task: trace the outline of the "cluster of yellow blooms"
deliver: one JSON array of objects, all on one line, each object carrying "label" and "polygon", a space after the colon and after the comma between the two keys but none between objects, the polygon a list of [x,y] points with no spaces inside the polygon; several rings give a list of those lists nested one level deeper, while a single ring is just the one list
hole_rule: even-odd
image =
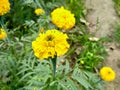
[{"label": "cluster of yellow blooms", "polygon": [[10,5],[9,0],[0,0],[0,16],[1,16],[7,13],[7,11],[8,13],[10,9]]},{"label": "cluster of yellow blooms", "polygon": [[53,30],[47,30],[46,33],[40,33],[38,37],[37,37],[35,41],[32,42],[32,47],[34,51],[35,56],[39,58],[40,59],[42,59],[50,57],[54,58],[55,55],[60,56],[65,54],[68,50],[70,46],[67,42],[68,36],[62,32],[59,31],[55,29],[51,29]]},{"label": "cluster of yellow blooms", "polygon": [[35,9],[34,13],[37,15],[43,15],[45,13],[43,9],[39,8]]},{"label": "cluster of yellow blooms", "polygon": [[7,35],[4,29],[0,28],[0,40],[1,40],[7,37]]},{"label": "cluster of yellow blooms", "polygon": [[111,69],[113,68],[108,67],[104,67],[100,69],[100,75],[103,80],[108,81],[113,81],[114,80],[116,75],[115,76],[115,72]]},{"label": "cluster of yellow blooms", "polygon": [[[67,42],[68,37],[66,33],[65,35],[64,33],[59,31],[55,29],[45,31],[47,32],[45,33],[44,34],[44,29],[42,28],[40,32],[41,32],[38,37],[37,37],[35,41],[32,42],[32,46],[35,56],[39,58],[39,59],[43,59],[51,57],[52,58],[54,58],[55,55],[60,56],[65,54],[68,50],[70,46]],[[68,10],[64,9],[64,7],[59,7],[61,8],[56,8],[51,14],[52,23],[56,25],[58,28],[66,30],[70,29],[75,25],[75,21],[74,14],[73,14]],[[100,76],[103,80],[108,81],[113,81],[115,79],[115,75],[116,76],[114,71],[109,67],[104,67],[100,69]],[[39,8],[35,10],[36,15],[40,15],[44,13],[45,12],[41,9]],[[82,63],[84,63],[83,61]]]},{"label": "cluster of yellow blooms", "polygon": [[66,30],[70,29],[75,25],[75,21],[74,14],[73,14],[68,10],[64,9],[64,7],[59,7],[61,8],[57,8],[54,10],[53,11],[51,14],[51,18],[54,25],[55,24],[58,28]]}]

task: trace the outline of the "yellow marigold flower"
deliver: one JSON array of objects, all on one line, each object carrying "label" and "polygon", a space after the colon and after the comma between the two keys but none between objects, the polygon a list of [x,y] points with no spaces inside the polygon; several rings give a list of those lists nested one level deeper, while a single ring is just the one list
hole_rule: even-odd
[{"label": "yellow marigold flower", "polygon": [[40,59],[42,59],[50,57],[54,58],[55,55],[60,56],[65,54],[68,50],[70,46],[67,42],[68,37],[66,33],[65,35],[64,33],[59,31],[55,29],[51,29],[53,30],[47,30],[46,33],[40,33],[38,37],[37,37],[35,41],[32,42],[32,46],[35,56],[39,58]]},{"label": "yellow marigold flower", "polygon": [[108,67],[104,67],[100,69],[100,75],[103,80],[108,81],[113,81],[114,80],[116,75],[115,76],[115,72],[111,69],[113,68]]},{"label": "yellow marigold flower", "polygon": [[51,16],[53,24],[55,24],[58,28],[66,30],[70,29],[75,25],[75,21],[74,14],[73,14],[68,10],[64,9],[64,7],[59,7],[61,8],[58,8],[54,10],[53,11],[51,14]]},{"label": "yellow marigold flower", "polygon": [[7,11],[8,13],[10,9],[10,5],[9,0],[0,0],[0,16],[1,16],[7,13]]},{"label": "yellow marigold flower", "polygon": [[7,37],[7,35],[4,29],[0,28],[0,40],[1,40]]},{"label": "yellow marigold flower", "polygon": [[36,15],[40,15],[44,14],[44,10],[40,8],[36,8],[38,9],[34,9],[36,10],[34,11]]}]

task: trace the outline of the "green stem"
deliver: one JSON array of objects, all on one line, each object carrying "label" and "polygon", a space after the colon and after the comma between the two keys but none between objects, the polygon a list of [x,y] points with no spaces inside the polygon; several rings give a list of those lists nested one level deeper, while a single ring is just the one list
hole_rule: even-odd
[{"label": "green stem", "polygon": [[2,23],[2,18],[1,20],[2,17],[0,15],[0,28],[2,25],[1,26]]},{"label": "green stem", "polygon": [[3,20],[3,19],[0,15],[0,27],[4,28],[3,27],[4,23]]},{"label": "green stem", "polygon": [[57,56],[53,57],[55,58],[51,58],[52,64],[52,70],[53,78],[55,78],[56,70],[56,66]]}]

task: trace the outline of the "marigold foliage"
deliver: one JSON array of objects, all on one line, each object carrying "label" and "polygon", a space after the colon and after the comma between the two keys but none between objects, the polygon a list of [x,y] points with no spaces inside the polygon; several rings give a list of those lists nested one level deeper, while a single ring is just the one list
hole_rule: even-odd
[{"label": "marigold foliage", "polygon": [[75,19],[74,14],[73,14],[68,10],[64,9],[64,7],[59,7],[61,8],[56,8],[55,11],[54,9],[52,13],[51,11],[51,16],[53,24],[55,24],[58,28],[66,30],[71,29],[75,24]]},{"label": "marigold foliage", "polygon": [[60,56],[65,54],[68,50],[70,46],[67,42],[68,37],[66,33],[65,35],[64,33],[54,29],[50,30],[47,30],[46,33],[40,33],[38,37],[37,37],[35,41],[32,42],[32,46],[35,56],[39,58],[40,59],[42,59],[50,57],[54,58],[55,55]]},{"label": "marigold foliage", "polygon": [[36,8],[38,9],[34,9],[36,10],[34,11],[36,15],[40,15],[44,14],[44,10],[40,8]]},{"label": "marigold foliage", "polygon": [[1,16],[7,13],[7,11],[8,13],[10,9],[10,5],[9,0],[0,0],[0,16]]},{"label": "marigold foliage", "polygon": [[7,35],[4,29],[0,28],[0,40],[1,40],[7,37]]},{"label": "marigold foliage", "polygon": [[115,76],[115,72],[111,69],[113,68],[108,67],[104,67],[100,69],[100,75],[103,80],[108,81],[113,81],[114,80],[116,75]]}]

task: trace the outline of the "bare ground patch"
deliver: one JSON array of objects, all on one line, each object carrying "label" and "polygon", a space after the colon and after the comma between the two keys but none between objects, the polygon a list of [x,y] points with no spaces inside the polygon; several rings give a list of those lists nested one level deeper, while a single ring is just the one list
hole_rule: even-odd
[{"label": "bare ground patch", "polygon": [[[103,37],[112,35],[112,33],[114,30],[113,26],[111,25],[113,24],[119,20],[114,9],[114,4],[112,0],[86,0],[86,7],[88,11],[87,19],[89,23],[90,21],[90,32],[94,33],[96,29],[96,28],[98,29],[96,33],[95,34],[96,37]],[[103,90],[120,90],[120,77],[119,79],[120,75],[120,50],[119,46],[117,46],[114,42],[110,42],[105,45],[107,50],[108,50],[108,55],[105,61],[105,65],[108,66],[112,67],[113,69],[114,71],[115,69],[116,75],[116,79],[112,82],[108,83],[105,85],[105,89]],[[98,25],[98,26],[97,28],[96,26],[96,22]]]}]

